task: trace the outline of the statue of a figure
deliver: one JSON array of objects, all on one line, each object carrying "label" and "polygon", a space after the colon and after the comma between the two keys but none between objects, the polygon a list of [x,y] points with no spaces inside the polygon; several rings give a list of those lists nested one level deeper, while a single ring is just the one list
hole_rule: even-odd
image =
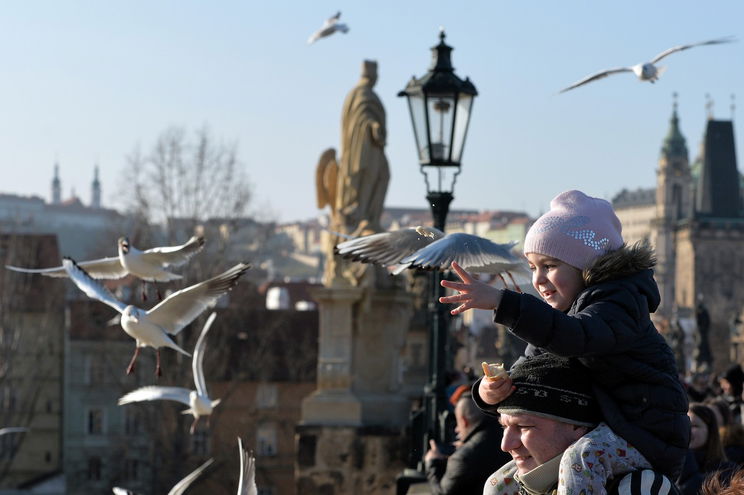
[{"label": "statue of a figure", "polygon": [[[352,236],[366,235],[381,231],[380,221],[390,176],[389,167],[384,151],[386,140],[385,111],[379,98],[373,90],[377,77],[377,63],[372,61],[364,61],[360,80],[347,96],[343,105],[341,120],[341,161],[336,163],[335,150],[327,149],[320,157],[316,172],[317,199],[319,208],[329,205],[331,209],[330,230]],[[333,255],[333,247],[341,239],[331,234],[326,249],[326,267],[323,282],[328,286],[360,285],[362,277],[369,271],[365,265],[344,261]]]},{"label": "statue of a figure", "polygon": [[694,357],[697,367],[707,365],[708,369],[711,369],[713,359],[709,343],[710,323],[710,316],[702,301],[702,296],[699,296],[697,305],[695,309],[695,315],[698,339]]}]

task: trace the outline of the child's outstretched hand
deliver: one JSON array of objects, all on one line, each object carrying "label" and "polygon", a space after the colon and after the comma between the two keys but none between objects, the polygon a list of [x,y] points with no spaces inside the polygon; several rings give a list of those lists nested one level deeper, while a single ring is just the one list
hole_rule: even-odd
[{"label": "child's outstretched hand", "polygon": [[470,309],[496,309],[501,301],[502,291],[476,279],[469,273],[461,267],[456,262],[452,262],[451,267],[454,272],[459,276],[463,283],[444,280],[440,281],[442,286],[459,292],[459,294],[448,296],[439,297],[439,303],[461,303],[458,307],[450,311],[452,315],[456,315]]},{"label": "child's outstretched hand", "polygon": [[515,389],[510,378],[501,378],[492,381],[484,377],[481,381],[478,389],[478,393],[481,399],[486,403],[490,405],[494,405],[506,399]]}]

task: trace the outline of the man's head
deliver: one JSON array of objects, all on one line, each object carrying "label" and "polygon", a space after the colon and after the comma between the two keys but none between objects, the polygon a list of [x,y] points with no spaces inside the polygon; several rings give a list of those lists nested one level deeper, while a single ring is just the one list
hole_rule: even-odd
[{"label": "man's head", "polygon": [[512,369],[510,377],[516,390],[499,404],[498,411],[501,415],[500,421],[505,430],[501,449],[510,453],[516,462],[519,474],[523,474],[563,452],[569,445],[582,436],[600,421],[600,413],[592,392],[590,379],[586,369],[576,361],[562,358],[546,353],[526,359]]},{"label": "man's head", "polygon": [[464,440],[471,431],[482,422],[485,416],[476,405],[472,397],[468,392],[460,396],[455,406],[455,418],[456,422],[455,431],[459,440]]}]

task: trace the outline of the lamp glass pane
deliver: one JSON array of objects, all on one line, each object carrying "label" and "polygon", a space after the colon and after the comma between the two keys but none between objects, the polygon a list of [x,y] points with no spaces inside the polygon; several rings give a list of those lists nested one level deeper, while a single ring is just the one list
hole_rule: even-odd
[{"label": "lamp glass pane", "polygon": [[465,140],[468,128],[473,100],[473,96],[468,94],[461,93],[458,98],[456,118],[453,141],[453,146],[452,161],[459,164],[461,160]]},{"label": "lamp glass pane", "polygon": [[416,147],[419,157],[420,163],[425,163],[429,161],[427,131],[425,110],[423,94],[418,94],[414,95],[407,95],[407,99],[416,142]]},{"label": "lamp glass pane", "polygon": [[430,155],[432,163],[440,163],[450,161],[452,127],[453,123],[454,107],[454,97],[450,94],[428,95],[427,102],[427,106],[429,122],[429,133],[431,141],[431,146]]}]

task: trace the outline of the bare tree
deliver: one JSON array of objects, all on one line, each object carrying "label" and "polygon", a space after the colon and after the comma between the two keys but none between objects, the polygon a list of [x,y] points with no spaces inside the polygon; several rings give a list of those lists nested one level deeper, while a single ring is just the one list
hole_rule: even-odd
[{"label": "bare tree", "polygon": [[205,126],[191,135],[182,127],[169,127],[160,134],[149,152],[143,153],[138,146],[128,157],[121,194],[126,210],[149,223],[164,225],[169,241],[184,227],[193,229],[197,225],[211,218],[236,219],[246,215],[251,196],[250,185],[243,167],[237,156],[237,143],[228,144],[216,141]]}]

